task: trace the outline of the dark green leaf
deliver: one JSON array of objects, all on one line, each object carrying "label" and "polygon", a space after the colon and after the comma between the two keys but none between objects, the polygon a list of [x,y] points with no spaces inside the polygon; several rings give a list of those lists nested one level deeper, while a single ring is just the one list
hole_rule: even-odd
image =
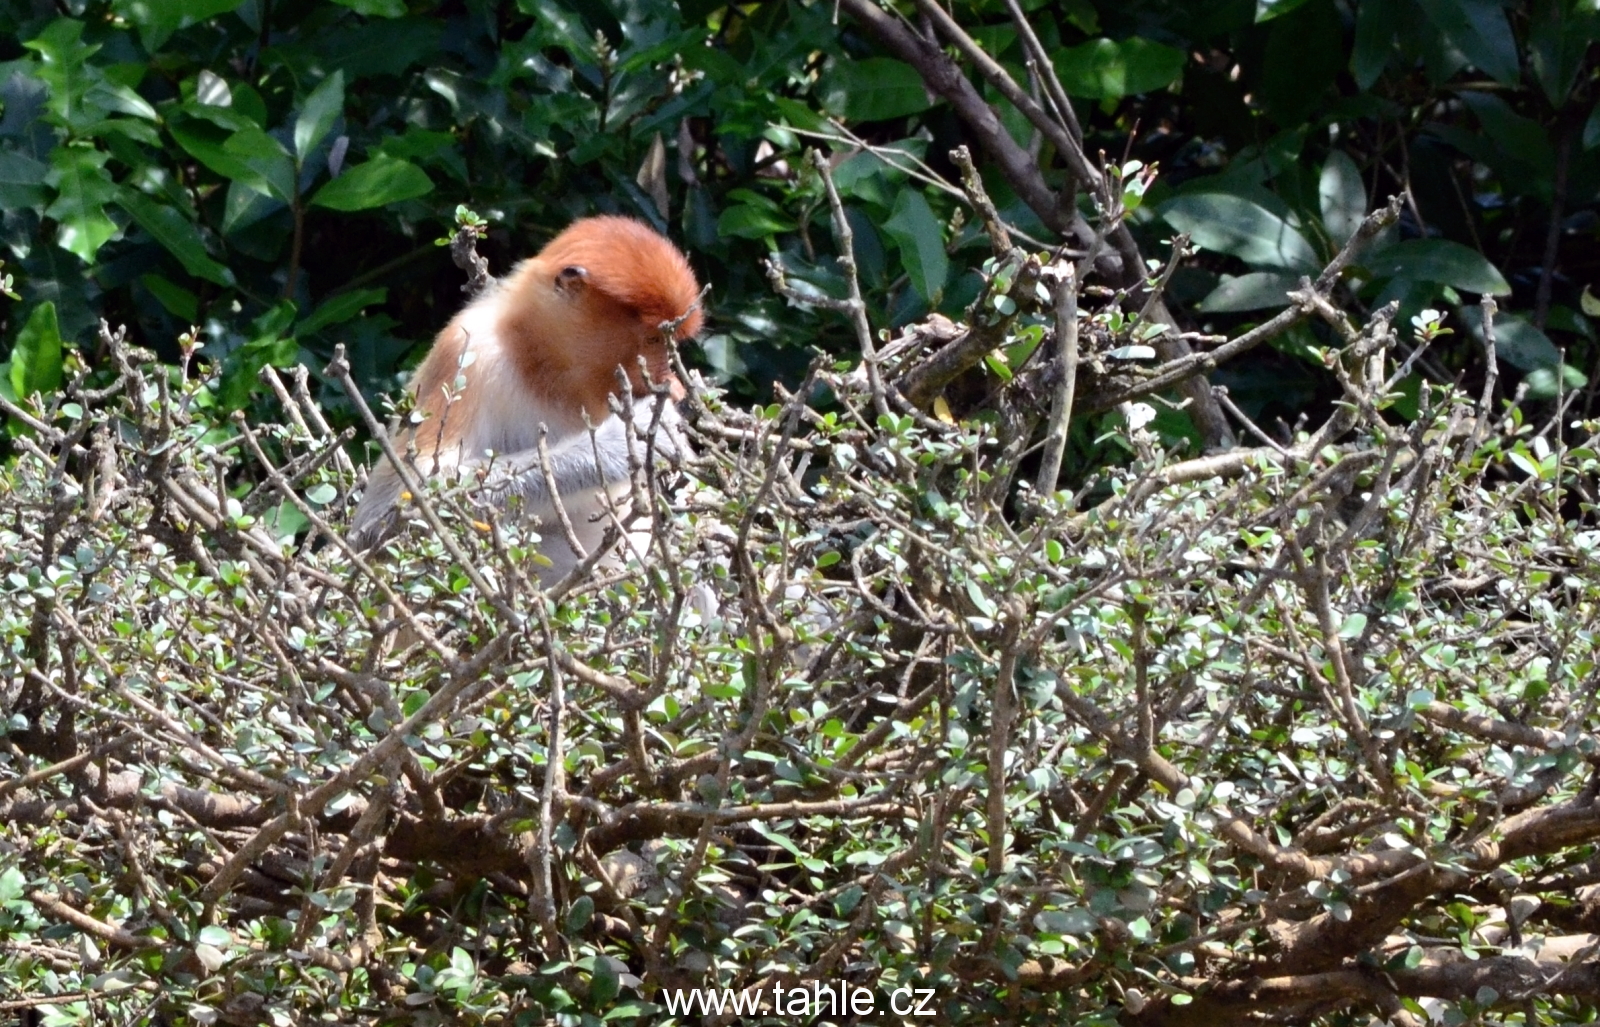
[{"label": "dark green leaf", "polygon": [[1255,23],[1260,24],[1289,13],[1306,3],[1309,0],[1256,0]]},{"label": "dark green leaf", "polygon": [[783,232],[794,231],[798,226],[797,222],[768,204],[742,203],[724,209],[717,221],[717,231],[719,235],[755,239],[765,238]]},{"label": "dark green leaf", "polygon": [[243,162],[253,177],[241,181],[284,202],[292,202],[295,195],[295,165],[288,152],[278,140],[252,123],[228,138],[222,145],[225,153]]},{"label": "dark green leaf", "polygon": [[603,1008],[615,1000],[620,990],[620,980],[616,969],[607,956],[597,954],[594,958],[594,968],[590,983],[590,1001],[595,1008]]},{"label": "dark green leaf", "polygon": [[296,120],[294,131],[295,152],[302,165],[306,158],[324,139],[342,113],[344,102],[344,78],[342,70],[337,70],[328,75],[307,98]]},{"label": "dark green leaf", "polygon": [[335,0],[335,2],[364,16],[393,19],[405,16],[407,9],[404,0]]},{"label": "dark green leaf", "polygon": [[1064,87],[1071,96],[1094,100],[1115,99],[1165,88],[1181,76],[1186,58],[1184,51],[1138,37],[1119,41],[1102,38],[1056,52],[1051,58]]},{"label": "dark green leaf", "polygon": [[1359,88],[1364,91],[1369,90],[1381,76],[1393,52],[1397,27],[1397,4],[1381,0],[1369,0],[1360,4],[1356,19],[1355,40],[1350,61],[1350,70]]},{"label": "dark green leaf", "polygon": [[0,148],[0,209],[15,210],[43,207],[48,201],[48,192],[44,186],[44,179],[49,170],[47,165],[23,154]]},{"label": "dark green leaf", "polygon": [[38,393],[49,393],[61,384],[63,354],[55,303],[47,301],[35,307],[19,331],[10,357],[9,380],[15,396],[26,397]]},{"label": "dark green leaf", "polygon": [[1552,368],[1560,365],[1561,353],[1552,340],[1530,322],[1518,315],[1502,312],[1496,315],[1494,322],[1496,355],[1514,367],[1525,372],[1541,368]]},{"label": "dark green leaf", "polygon": [[423,170],[410,162],[381,156],[349,169],[319,189],[312,199],[312,204],[346,212],[370,209],[423,195],[432,190],[434,184]]},{"label": "dark green leaf", "polygon": [[1332,0],[1314,0],[1271,25],[1262,65],[1259,99],[1279,125],[1292,128],[1303,122],[1322,106],[1324,98],[1344,65],[1343,24]]},{"label": "dark green leaf", "polygon": [[1529,22],[1528,45],[1529,63],[1552,108],[1559,109],[1565,105],[1586,53],[1596,36],[1596,13],[1592,5],[1574,3],[1569,0],[1536,0]]},{"label": "dark green leaf", "polygon": [[1500,0],[1416,0],[1438,32],[1440,39],[1455,48],[1480,70],[1505,86],[1515,86],[1521,77],[1515,37]]},{"label": "dark green leaf", "polygon": [[1188,233],[1197,246],[1236,256],[1253,265],[1296,271],[1315,271],[1320,263],[1312,245],[1280,215],[1245,197],[1221,192],[1197,192],[1176,197],[1161,206],[1158,211],[1176,229]]},{"label": "dark green leaf", "polygon": [[1432,282],[1475,293],[1497,295],[1510,294],[1510,286],[1497,269],[1477,251],[1448,240],[1430,239],[1405,241],[1385,248],[1364,262],[1375,277]]},{"label": "dark green leaf", "polygon": [[920,191],[906,188],[900,193],[890,217],[884,224],[883,229],[898,245],[902,259],[914,289],[928,304],[937,304],[949,274],[949,261],[946,251],[942,225]]},{"label": "dark green leaf", "polygon": [[156,298],[166,310],[185,324],[192,325],[198,320],[198,298],[194,293],[175,284],[160,275],[148,274],[141,277],[140,281]]},{"label": "dark green leaf", "polygon": [[329,67],[344,70],[347,84],[374,75],[399,75],[439,50],[444,29],[440,23],[426,19],[406,17],[335,28],[321,35],[314,43]]},{"label": "dark green leaf", "polygon": [[347,292],[335,295],[322,304],[297,327],[297,335],[308,335],[330,325],[340,324],[352,318],[366,306],[384,302],[387,298],[388,290],[384,288],[373,288]]},{"label": "dark green leaf", "polygon": [[919,73],[909,64],[888,58],[870,58],[863,60],[836,60],[819,87],[823,105],[837,116],[852,121],[876,121],[901,117],[926,110],[930,105],[927,89]]},{"label": "dark green leaf", "polygon": [[174,208],[153,200],[130,188],[124,188],[117,194],[117,202],[152,237],[179,260],[190,274],[224,286],[233,286],[235,282],[232,272],[208,256],[202,237],[194,223]]},{"label": "dark green leaf", "polygon": [[575,934],[582,931],[592,919],[595,911],[593,899],[587,895],[580,895],[570,904],[565,921],[565,926],[568,934]]},{"label": "dark green leaf", "polygon": [[1200,311],[1208,313],[1234,312],[1283,307],[1288,305],[1287,291],[1296,287],[1298,276],[1276,272],[1255,272],[1231,278],[1226,278],[1197,306]]}]

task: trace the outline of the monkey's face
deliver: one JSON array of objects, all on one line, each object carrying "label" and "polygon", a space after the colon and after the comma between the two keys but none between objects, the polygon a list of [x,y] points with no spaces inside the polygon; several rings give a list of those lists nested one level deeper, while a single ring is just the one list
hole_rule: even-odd
[{"label": "monkey's face", "polygon": [[657,326],[644,323],[636,312],[590,286],[588,270],[579,265],[567,265],[558,270],[551,285],[568,314],[563,320],[569,335],[567,354],[581,383],[581,390],[591,417],[598,421],[608,413],[607,397],[618,390],[617,370],[621,367],[634,397],[648,396],[656,386],[666,385],[674,399],[683,398],[683,389],[672,370],[669,346]]}]

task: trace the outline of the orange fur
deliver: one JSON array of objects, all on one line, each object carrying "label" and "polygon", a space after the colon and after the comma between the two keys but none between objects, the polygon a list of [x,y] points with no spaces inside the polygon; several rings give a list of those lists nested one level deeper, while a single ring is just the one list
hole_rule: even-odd
[{"label": "orange fur", "polygon": [[[670,242],[639,221],[617,216],[599,216],[576,221],[489,293],[458,315],[440,334],[414,379],[418,408],[430,418],[417,439],[419,451],[427,453],[461,444],[483,415],[484,389],[473,389],[474,367],[460,368],[460,360],[471,334],[465,323],[476,308],[487,300],[495,306],[493,343],[502,347],[527,390],[555,415],[549,431],[556,436],[581,427],[584,412],[596,424],[609,415],[608,397],[617,390],[616,370],[623,367],[637,397],[647,394],[651,385],[640,375],[639,358],[644,357],[651,381],[669,384],[677,398],[682,390],[672,373],[659,325],[688,315],[676,332],[680,341],[697,335],[704,319],[696,306],[700,288],[684,255]],[[563,289],[558,283],[566,268],[581,268],[585,277]],[[459,374],[466,382],[462,391],[452,389]]]}]

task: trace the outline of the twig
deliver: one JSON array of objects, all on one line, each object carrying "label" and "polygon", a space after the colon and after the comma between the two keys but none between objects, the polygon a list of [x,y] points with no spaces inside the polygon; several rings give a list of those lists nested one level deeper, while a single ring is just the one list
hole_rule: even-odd
[{"label": "twig", "polygon": [[832,177],[827,158],[818,150],[810,150],[809,159],[823,181],[831,210],[835,236],[839,247],[838,259],[845,273],[848,290],[849,313],[867,374],[875,409],[880,416],[888,415],[889,407],[877,360],[876,347],[861,290],[855,256],[853,233]]}]

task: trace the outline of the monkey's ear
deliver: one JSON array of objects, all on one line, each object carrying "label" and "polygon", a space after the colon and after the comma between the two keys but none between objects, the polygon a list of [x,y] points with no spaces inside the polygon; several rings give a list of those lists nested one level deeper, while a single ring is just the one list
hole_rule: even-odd
[{"label": "monkey's ear", "polygon": [[575,295],[583,290],[587,286],[588,272],[583,266],[569,265],[561,269],[557,274],[554,280],[554,286],[558,292]]}]

